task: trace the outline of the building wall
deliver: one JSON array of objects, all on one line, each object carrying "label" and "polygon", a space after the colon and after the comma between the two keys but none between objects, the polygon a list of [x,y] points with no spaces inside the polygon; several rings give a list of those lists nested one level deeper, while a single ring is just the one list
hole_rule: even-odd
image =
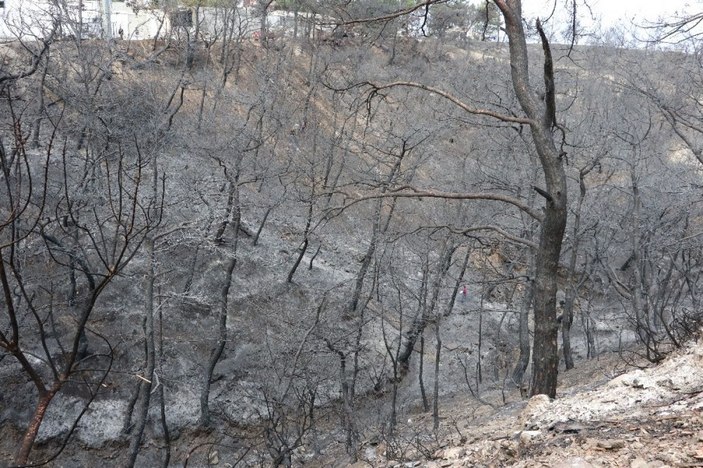
[{"label": "building wall", "polygon": [[[80,29],[83,38],[99,38],[107,36],[104,21],[104,4],[110,4],[110,32],[113,37],[118,37],[121,29],[123,39],[146,39],[155,37],[165,13],[159,10],[138,9],[136,12],[124,2],[97,0],[82,0],[83,9],[79,11],[79,0],[62,0],[65,8],[57,7],[55,2],[47,0],[5,0],[4,8],[0,8],[0,39],[20,38],[27,40],[44,37],[50,32],[54,19],[60,19],[62,25],[59,34],[65,37],[75,37]],[[167,18],[162,31],[168,31]]]},{"label": "building wall", "polygon": [[[80,33],[83,38],[105,38],[110,37],[126,40],[139,40],[152,39],[158,34],[162,37],[172,32],[168,13],[163,10],[133,7],[134,3],[130,3],[106,0],[82,0],[83,9],[79,11],[80,0],[5,0],[5,7],[0,10],[0,39],[17,38],[28,40],[46,37],[52,28],[53,18],[61,19],[60,37],[76,37]],[[260,30],[261,19],[257,9],[243,7],[241,3],[238,8],[227,16],[235,27],[236,33],[254,39]],[[225,18],[223,10],[214,8],[200,8],[197,17],[200,23],[200,33],[214,38],[222,32]],[[273,11],[267,15],[267,26],[276,37],[292,34],[295,19],[293,12]],[[320,20],[316,16],[311,18],[302,13],[297,16],[299,34],[303,34],[305,22]],[[105,15],[106,6],[109,6],[109,15]],[[56,7],[57,3],[65,4],[65,7]],[[106,21],[109,16],[109,29]],[[194,22],[197,15],[192,15]]]}]

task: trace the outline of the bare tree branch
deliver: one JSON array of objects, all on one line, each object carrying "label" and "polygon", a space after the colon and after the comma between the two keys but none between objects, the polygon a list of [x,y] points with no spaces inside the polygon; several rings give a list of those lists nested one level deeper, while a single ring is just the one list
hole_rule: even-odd
[{"label": "bare tree branch", "polygon": [[425,0],[427,1],[412,5],[406,8],[394,11],[386,14],[373,17],[361,18],[345,20],[335,23],[337,26],[358,24],[388,21],[399,17],[408,15],[423,8],[427,8],[431,5],[446,3],[450,0]]},{"label": "bare tree branch", "polygon": [[28,69],[22,72],[15,74],[10,74],[4,73],[0,74],[0,85],[7,81],[17,80],[31,76],[36,72],[44,56],[49,50],[51,44],[54,40],[59,23],[55,21],[49,34],[47,37],[41,40],[42,44],[42,49],[37,53],[33,52],[32,63]]},{"label": "bare tree branch", "polygon": [[679,44],[693,38],[701,36],[700,27],[703,22],[703,13],[697,13],[692,15],[672,19],[671,21],[645,26],[644,29],[663,31],[646,42],[655,43],[666,43]]},{"label": "bare tree branch", "polygon": [[507,239],[511,241],[528,247],[532,249],[538,249],[538,244],[534,242],[527,239],[516,236],[497,226],[491,225],[483,225],[481,226],[474,226],[469,228],[453,231],[462,234],[466,235],[471,232],[482,231],[492,231]]},{"label": "bare tree branch", "polygon": [[545,109],[544,120],[547,125],[553,128],[557,126],[556,117],[555,89],[554,78],[553,61],[550,46],[539,19],[536,19],[536,27],[539,33],[542,45],[544,56],[544,69],[545,99]]},{"label": "bare tree branch", "polygon": [[[398,87],[406,87],[413,88],[436,94],[446,99],[468,113],[476,115],[488,116],[504,122],[516,123],[528,125],[532,125],[535,121],[528,118],[505,114],[485,109],[474,108],[450,93],[439,88],[412,81],[398,81],[381,84],[369,82],[364,82],[352,87],[358,87],[367,86],[371,88],[369,99],[382,90]],[[340,89],[336,91],[344,91],[347,89]]]},{"label": "bare tree branch", "polygon": [[480,192],[468,192],[463,193],[459,192],[447,192],[435,190],[422,190],[407,186],[401,186],[384,193],[375,193],[362,196],[354,199],[346,205],[339,207],[333,207],[328,210],[331,214],[336,215],[348,208],[360,202],[368,200],[384,198],[439,198],[457,200],[483,200],[504,202],[512,205],[516,207],[538,221],[542,221],[543,217],[539,211],[535,210],[521,200],[510,196],[496,193]]}]

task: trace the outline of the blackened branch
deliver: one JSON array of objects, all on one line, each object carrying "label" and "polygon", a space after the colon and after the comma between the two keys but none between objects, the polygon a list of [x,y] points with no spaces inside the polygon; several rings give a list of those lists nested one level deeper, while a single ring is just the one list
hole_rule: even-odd
[{"label": "blackened branch", "polygon": [[552,197],[549,193],[542,189],[536,186],[533,186],[533,188],[538,194],[542,196],[549,202],[553,202],[553,198]]},{"label": "blackened branch", "polygon": [[551,51],[548,40],[539,19],[536,19],[536,27],[539,33],[541,40],[544,56],[544,72],[545,94],[545,103],[546,107],[544,116],[545,122],[553,128],[557,126],[556,119],[555,89],[553,63]]}]

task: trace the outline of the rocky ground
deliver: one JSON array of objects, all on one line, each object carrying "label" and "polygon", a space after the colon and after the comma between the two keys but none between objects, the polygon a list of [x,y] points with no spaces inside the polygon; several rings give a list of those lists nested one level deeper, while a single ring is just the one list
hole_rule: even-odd
[{"label": "rocky ground", "polygon": [[[559,397],[553,401],[544,396],[535,396],[527,402],[510,403],[495,410],[480,409],[475,402],[457,402],[442,408],[442,426],[446,434],[429,443],[415,443],[402,460],[392,459],[393,448],[384,441],[366,447],[364,459],[353,466],[404,467],[497,467],[501,466],[581,468],[598,467],[620,467],[639,468],[703,466],[703,339],[670,356],[658,367],[633,367],[633,362],[616,355],[606,356],[596,361],[584,362],[576,369],[563,373],[559,389]],[[414,423],[414,427],[431,426],[431,417],[422,415]]]}]

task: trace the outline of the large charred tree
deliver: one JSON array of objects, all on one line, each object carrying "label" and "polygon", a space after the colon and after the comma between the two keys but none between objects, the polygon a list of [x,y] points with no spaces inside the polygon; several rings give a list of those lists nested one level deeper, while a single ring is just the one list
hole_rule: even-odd
[{"label": "large charred tree", "polygon": [[556,394],[558,362],[556,299],[559,260],[567,218],[567,202],[566,177],[561,154],[555,143],[556,114],[554,73],[549,43],[538,21],[537,26],[540,33],[544,54],[544,69],[545,101],[540,101],[529,80],[527,45],[523,26],[520,0],[495,0],[503,15],[509,40],[511,70],[514,89],[521,106],[530,121],[530,129],[545,177],[546,189],[544,193],[545,203],[539,246],[536,253],[536,263],[534,310],[535,329],[533,359],[532,394],[545,394],[553,398]]},{"label": "large charred tree", "polygon": [[[369,89],[367,103],[377,97],[382,99],[384,90],[400,87],[413,88],[442,97],[469,114],[495,119],[503,122],[529,127],[534,148],[538,156],[546,187],[534,189],[546,200],[542,213],[538,213],[518,198],[496,193],[452,193],[403,187],[390,194],[377,194],[361,198],[368,199],[387,197],[438,198],[461,200],[497,200],[513,205],[541,222],[540,239],[535,251],[534,306],[534,344],[532,358],[532,377],[531,394],[545,394],[551,397],[556,397],[558,362],[558,329],[556,299],[559,261],[567,219],[567,185],[562,152],[556,147],[556,131],[561,131],[557,123],[554,74],[550,44],[538,20],[536,25],[541,39],[544,56],[543,76],[544,90],[538,90],[530,81],[527,43],[522,15],[521,0],[494,0],[504,18],[506,31],[509,41],[512,86],[524,115],[509,114],[487,108],[479,108],[442,89],[417,82],[401,81],[380,84],[367,82],[352,87],[362,86]],[[352,22],[387,20],[389,15],[379,18],[356,20]],[[396,16],[412,12],[413,8],[396,13]],[[436,3],[429,1],[422,5]]]}]

